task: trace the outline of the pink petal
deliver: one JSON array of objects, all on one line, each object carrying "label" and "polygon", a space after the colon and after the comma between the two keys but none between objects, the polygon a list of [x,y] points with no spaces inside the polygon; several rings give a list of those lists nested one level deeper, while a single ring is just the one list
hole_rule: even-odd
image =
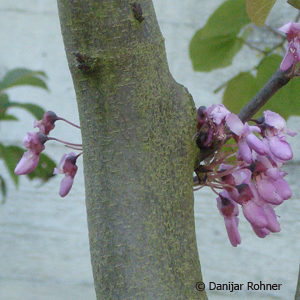
[{"label": "pink petal", "polygon": [[227,218],[225,217],[224,219],[225,225],[230,242],[232,245],[232,246],[236,247],[237,245],[241,243],[241,238],[238,229],[238,221],[239,221],[237,217]]},{"label": "pink petal", "polygon": [[274,136],[267,139],[269,144],[270,149],[273,155],[277,158],[283,161],[287,161],[292,159],[293,157],[293,153],[289,143],[286,141],[285,137],[281,136]]},{"label": "pink petal", "polygon": [[45,148],[44,144],[46,140],[46,136],[39,132],[28,132],[26,136],[24,137],[22,145],[27,148],[32,151],[33,151],[37,154],[38,154],[44,150]]},{"label": "pink petal", "polygon": [[292,192],[287,182],[282,178],[278,178],[274,183],[275,186],[278,194],[284,199],[282,200],[286,200],[292,197]]},{"label": "pink petal", "polygon": [[285,130],[286,126],[286,122],[284,118],[283,118],[277,113],[269,110],[265,110],[264,113],[265,123],[269,126],[273,127],[279,130]]},{"label": "pink petal", "polygon": [[257,126],[249,126],[248,122],[247,121],[244,125],[243,132],[244,135],[246,136],[251,133],[253,132],[257,132],[260,133],[261,131],[261,129]]},{"label": "pink petal", "polygon": [[237,171],[236,171],[233,173],[232,174],[234,177],[236,185],[245,184],[243,183],[248,184],[251,180],[252,173],[249,169],[243,168],[245,169],[241,169]]},{"label": "pink petal", "polygon": [[280,230],[280,225],[278,221],[274,210],[271,206],[267,205],[265,207],[264,205],[264,210],[266,218],[267,218],[268,223],[269,224],[265,227],[272,232],[279,232]]},{"label": "pink petal", "polygon": [[31,172],[35,169],[38,164],[39,160],[39,154],[37,154],[33,151],[30,151],[30,150],[24,153],[21,159],[17,165],[14,171],[15,174],[19,175],[23,175],[27,174]]},{"label": "pink petal", "polygon": [[249,134],[248,136],[247,134],[246,140],[250,148],[254,150],[261,155],[268,153],[268,149],[266,145],[257,137],[253,134]]},{"label": "pink petal", "polygon": [[264,200],[275,205],[278,205],[282,203],[284,199],[278,194],[276,187],[273,183],[273,181],[265,179],[262,179],[257,181],[257,188],[260,195]]},{"label": "pink petal", "polygon": [[292,22],[288,22],[288,23],[279,28],[278,30],[287,34],[288,38],[288,40],[292,39],[294,37],[298,34],[299,34],[300,30],[300,23]]},{"label": "pink petal", "polygon": [[294,55],[290,52],[290,48],[288,48],[286,53],[280,65],[280,69],[283,71],[286,71],[287,70],[296,62],[295,59]]},{"label": "pink petal", "polygon": [[231,113],[227,115],[226,119],[226,123],[230,130],[235,134],[239,136],[241,135],[243,131],[244,125],[237,115]]},{"label": "pink petal", "polygon": [[268,222],[265,216],[264,211],[262,207],[257,205],[253,200],[247,202],[242,205],[244,215],[249,222],[253,225],[254,225],[258,227],[266,227],[268,223]]},{"label": "pink petal", "polygon": [[206,111],[209,117],[218,125],[222,123],[222,122],[230,112],[229,112],[223,104],[215,104],[211,106],[206,110]]},{"label": "pink petal", "polygon": [[293,22],[289,22],[279,28],[277,29],[280,31],[286,34],[291,31],[291,29]]},{"label": "pink petal", "polygon": [[250,149],[248,145],[245,140],[241,140],[238,145],[239,149],[237,154],[239,158],[240,156],[245,162],[250,163],[251,163],[252,159],[252,154]]},{"label": "pink petal", "polygon": [[286,133],[290,136],[294,137],[295,136],[297,135],[297,132],[293,131],[289,129],[287,129]]},{"label": "pink petal", "polygon": [[272,178],[273,180],[277,180],[280,176],[280,172],[278,168],[272,167],[266,170],[266,176]]},{"label": "pink petal", "polygon": [[72,186],[73,182],[73,178],[70,176],[66,175],[62,180],[60,185],[60,189],[59,194],[61,197],[65,197],[69,192]]},{"label": "pink petal", "polygon": [[270,232],[267,228],[263,227],[265,228],[258,227],[252,224],[251,225],[255,233],[258,237],[263,238],[267,236]]}]

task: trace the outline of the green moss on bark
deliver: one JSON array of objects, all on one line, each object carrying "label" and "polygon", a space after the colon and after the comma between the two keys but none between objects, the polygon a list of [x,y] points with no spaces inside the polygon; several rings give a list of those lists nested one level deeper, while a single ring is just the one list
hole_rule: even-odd
[{"label": "green moss on bark", "polygon": [[[130,0],[58,0],[60,17],[66,51],[76,93],[81,122],[84,153],[84,166],[87,210],[91,255],[97,299],[206,299],[205,293],[196,292],[195,283],[201,280],[201,274],[195,237],[192,182],[192,177],[195,158],[199,153],[192,139],[196,126],[196,114],[193,102],[186,89],[174,81],[167,66],[164,44],[156,19],[151,0],[140,0],[145,20],[141,24],[133,17]],[[86,74],[77,67],[73,52],[79,52],[93,61],[93,72]]]}]

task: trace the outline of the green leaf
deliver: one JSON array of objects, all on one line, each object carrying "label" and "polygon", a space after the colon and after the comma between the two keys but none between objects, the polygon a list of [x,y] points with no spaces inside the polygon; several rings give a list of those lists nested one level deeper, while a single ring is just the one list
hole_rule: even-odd
[{"label": "green leaf", "polygon": [[8,95],[4,93],[0,93],[0,113],[5,113],[6,109],[7,110],[9,103],[9,99]]},{"label": "green leaf", "polygon": [[[257,74],[255,78],[251,73],[240,73],[228,82],[223,97],[223,104],[230,110],[235,113],[238,113],[242,108],[245,105],[251,100],[270,78],[272,75],[278,68],[282,60],[281,56],[273,54],[263,59],[257,67]],[[267,103],[255,116],[256,117],[261,116],[263,111],[268,109],[277,112],[286,119],[292,115],[300,115],[299,95],[300,85],[300,78],[293,78],[288,84],[280,89]]]},{"label": "green leaf", "polygon": [[6,73],[6,74],[0,83],[0,91],[16,86],[25,85],[29,85],[42,88],[48,90],[48,88],[44,80],[45,79],[47,78],[46,74],[42,71],[33,71],[28,69],[22,68],[18,68],[10,71]]},{"label": "green leaf", "polygon": [[189,47],[189,51],[194,70],[199,71],[207,71],[228,66],[232,63],[232,60],[241,48],[243,43],[238,37],[241,28],[250,22],[246,12],[245,0],[227,0],[213,13],[204,27],[196,32],[192,39]]},{"label": "green leaf", "polygon": [[18,117],[17,119],[14,115],[4,114],[0,114],[0,121],[18,121]]},{"label": "green leaf", "polygon": [[18,119],[15,116],[6,114],[6,112],[8,108],[10,101],[9,103],[9,98],[7,94],[3,93],[1,94],[0,92],[0,120],[5,120],[7,121],[14,120],[14,121]]},{"label": "green leaf", "polygon": [[268,15],[274,5],[276,1],[277,0],[246,0],[246,9],[249,17],[253,23],[259,26],[263,26]]},{"label": "green leaf", "polygon": [[242,47],[243,43],[242,41],[231,35],[214,37],[208,38],[202,37],[202,32],[199,31],[194,37],[191,42],[190,47],[190,54],[192,59],[193,65],[194,70],[199,71],[210,71],[214,69],[221,68],[231,65],[232,61],[234,57]]},{"label": "green leaf", "polygon": [[294,7],[300,10],[300,0],[288,0],[287,2]]},{"label": "green leaf", "polygon": [[14,170],[16,166],[18,161],[20,160],[24,152],[22,148],[15,146],[5,146],[1,144],[0,145],[0,158],[2,158],[3,159],[6,166],[10,175],[14,182],[17,187],[19,182],[19,178],[14,172]]},{"label": "green leaf", "polygon": [[0,174],[0,190],[2,195],[2,199],[1,203],[4,204],[6,200],[7,192],[7,188],[6,183],[3,177]]},{"label": "green leaf", "polygon": [[53,173],[55,166],[56,168],[56,163],[49,157],[46,155],[42,153],[41,152],[39,163],[36,169],[32,172],[26,175],[30,180],[35,179],[39,179],[45,182],[46,182],[55,175]]},{"label": "green leaf", "polygon": [[9,107],[17,107],[22,108],[28,111],[29,112],[38,120],[42,119],[43,116],[45,112],[43,108],[41,106],[29,103],[22,103],[14,102],[10,102],[9,105]]}]

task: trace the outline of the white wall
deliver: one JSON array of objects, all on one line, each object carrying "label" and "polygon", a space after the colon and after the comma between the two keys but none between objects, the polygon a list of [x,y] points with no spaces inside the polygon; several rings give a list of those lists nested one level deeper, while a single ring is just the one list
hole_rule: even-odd
[{"label": "white wall", "polygon": [[[21,184],[17,191],[9,179],[9,196],[6,204],[0,207],[0,299],[11,300],[52,300],[95,299],[90,265],[84,201],[84,186],[81,165],[73,189],[68,197],[61,199],[57,193],[61,177],[57,178],[44,185],[21,178]],[[199,252],[202,266],[204,282],[214,281],[220,283],[231,281],[242,283],[249,281],[275,283],[283,283],[281,292],[243,292],[234,294],[227,292],[210,293],[210,299],[292,299],[294,294],[300,251],[299,236],[300,228],[299,215],[298,162],[300,157],[299,144],[296,139],[295,145],[296,153],[294,163],[286,168],[290,174],[288,178],[294,193],[293,199],[286,202],[277,210],[280,220],[282,231],[264,239],[258,239],[252,232],[245,219],[241,217],[240,228],[243,244],[237,248],[231,247],[227,239],[223,221],[216,208],[215,196],[207,190],[195,193],[195,210]],[[74,92],[65,56],[55,0],[0,0],[0,45],[1,49],[0,64],[0,75],[10,68],[25,67],[44,70],[48,74],[50,93],[27,87],[17,88],[10,92],[12,99],[36,103],[65,116],[65,117],[78,123],[78,118]],[[197,105],[208,105],[221,101],[221,94],[214,94],[213,90],[233,75],[254,65],[257,55],[245,48],[236,58],[232,67],[208,73],[195,73],[192,69],[188,54],[188,44],[195,31],[203,25],[211,13],[223,0],[154,0],[161,29],[165,37],[170,69],[176,80],[188,87]],[[17,123],[1,122],[0,128],[1,142],[8,144],[13,143],[19,145],[25,133],[32,130],[32,116],[20,110],[14,110],[22,121]],[[281,0],[276,4],[277,12],[268,19],[279,27],[287,21],[294,12],[286,8],[285,1]],[[58,124],[55,131],[56,136],[77,142],[81,139],[78,131]],[[47,153],[58,161],[65,151],[64,147],[49,143],[47,147]],[[291,118],[289,125],[299,132],[299,118]],[[9,178],[4,166],[0,161],[0,174]]]}]

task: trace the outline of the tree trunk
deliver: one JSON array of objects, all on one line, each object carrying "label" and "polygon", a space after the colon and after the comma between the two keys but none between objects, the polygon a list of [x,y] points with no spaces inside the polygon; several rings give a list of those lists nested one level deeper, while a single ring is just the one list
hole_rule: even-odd
[{"label": "tree trunk", "polygon": [[91,257],[97,299],[171,299],[206,299],[206,294],[195,289],[195,283],[202,280],[195,236],[192,181],[194,165],[199,152],[193,139],[196,129],[196,112],[192,98],[186,89],[174,81],[168,69],[163,38],[159,29],[151,0],[140,0],[143,16],[138,6],[129,0],[58,0],[59,12],[65,47],[77,97],[84,151],[84,168],[87,212]]}]

